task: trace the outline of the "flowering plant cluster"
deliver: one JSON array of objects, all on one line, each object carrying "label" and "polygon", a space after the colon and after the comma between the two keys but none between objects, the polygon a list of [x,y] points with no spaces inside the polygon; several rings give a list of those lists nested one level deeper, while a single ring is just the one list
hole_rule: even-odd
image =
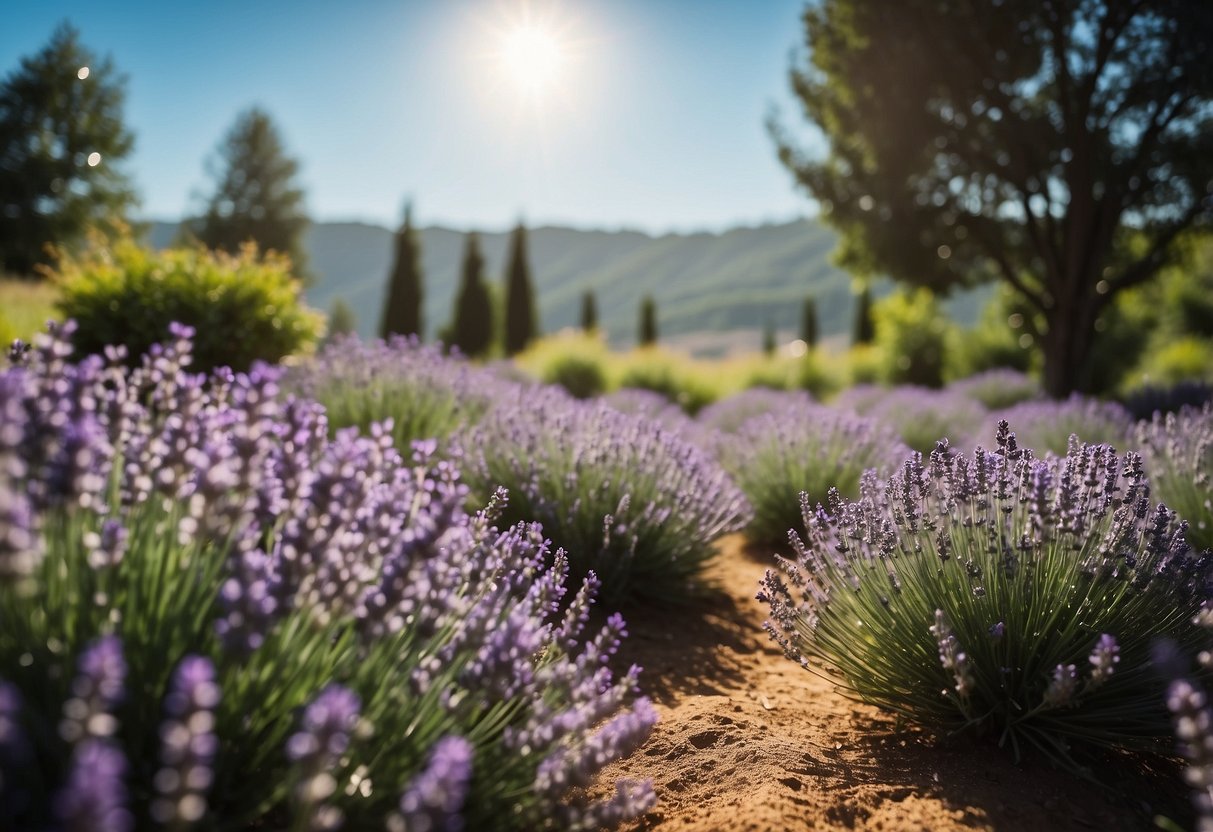
[{"label": "flowering plant cluster", "polygon": [[947,389],[972,398],[988,409],[997,410],[1042,397],[1043,392],[1039,382],[1021,371],[1005,367],[987,370],[949,384]]},{"label": "flowering plant cluster", "polygon": [[394,451],[388,424],[362,436],[345,429],[331,438],[322,406],[279,394],[276,369],[256,365],[247,373],[189,374],[190,332],[181,327],[128,374],[119,351],[71,364],[70,325],[38,341],[0,380],[0,827],[18,829],[242,828],[451,830],[463,828],[531,829],[606,825],[637,816],[654,802],[650,784],[620,781],[613,796],[593,801],[581,790],[602,767],[639,746],[657,719],[647,699],[634,699],[638,668],[614,678],[607,665],[626,629],[617,615],[595,632],[587,622],[599,581],[589,573],[570,594],[568,560],[533,525],[495,526],[508,497],[498,492],[484,512],[466,514],[467,489],[450,463],[433,461],[433,443],[416,445],[411,463]]},{"label": "flowering plant cluster", "polygon": [[1136,442],[1145,459],[1152,487],[1157,498],[1189,521],[1188,540],[1200,549],[1213,549],[1213,404],[1206,404],[1200,409],[1186,408],[1177,414],[1156,414],[1152,420],[1139,423],[1136,429]]},{"label": "flowering plant cluster", "polygon": [[808,392],[776,390],[768,387],[752,387],[707,406],[697,415],[697,421],[704,429],[729,434],[737,433],[744,424],[754,417],[779,410],[811,407],[816,402]]},{"label": "flowering plant cluster", "polygon": [[735,434],[721,439],[718,451],[722,463],[745,493],[754,511],[745,533],[754,542],[786,547],[790,530],[805,534],[802,517],[833,490],[847,497],[858,497],[861,475],[871,468],[887,474],[912,453],[890,429],[862,416],[813,404],[789,402],[777,409],[748,419]]},{"label": "flowering plant cluster", "polygon": [[912,458],[887,482],[868,476],[857,501],[832,495],[827,506],[806,514],[807,537],[795,541],[796,558],[765,577],[760,595],[771,607],[768,632],[805,667],[816,661],[864,700],[945,730],[985,732],[1018,752],[1031,747],[1074,766],[1072,745],[1166,748],[1170,726],[1150,658],[1151,643],[1162,636],[1193,653],[1201,638],[1193,619],[1210,594],[1209,554],[1195,555],[1184,540],[1185,524],[1168,508],[1152,505],[1139,456],[1118,456],[1110,446],[1072,444],[1065,457],[1035,458],[1002,423],[996,450],[958,454],[942,442],[927,460]]},{"label": "flowering plant cluster", "polygon": [[694,432],[694,423],[680,407],[658,392],[639,388],[621,388],[602,397],[603,402],[618,411],[638,417],[657,424],[670,431],[686,435]]},{"label": "flowering plant cluster", "polygon": [[969,396],[950,390],[942,390],[913,386],[899,386],[889,390],[865,413],[868,417],[887,425],[897,432],[903,441],[914,450],[928,454],[940,439],[946,438],[956,447],[967,447],[986,415],[985,408]]},{"label": "flowering plant cluster", "polygon": [[495,391],[509,383],[464,361],[445,355],[438,345],[424,345],[414,337],[394,336],[387,341],[380,340],[364,343],[355,336],[341,336],[332,342],[313,359],[291,370],[283,381],[285,388],[324,405],[331,428],[357,427],[365,435],[373,423],[392,420],[392,437],[398,449],[407,449],[413,440],[444,439],[458,429],[477,420],[489,406]]},{"label": "flowering plant cluster", "polygon": [[1039,455],[1050,453],[1061,456],[1067,452],[1071,435],[1076,435],[1084,443],[1104,443],[1123,447],[1132,432],[1133,420],[1128,411],[1118,404],[1075,394],[1064,400],[1027,401],[988,416],[981,435],[992,435],[1000,421],[1007,421],[1015,426],[1021,445],[1032,449]]},{"label": "flowering plant cluster", "polygon": [[507,518],[530,518],[541,523],[554,542],[568,550],[574,577],[594,572],[601,579],[603,598],[611,601],[652,599],[665,601],[686,595],[698,586],[702,566],[713,554],[713,540],[744,525],[748,511],[743,495],[709,454],[655,423],[619,411],[601,402],[579,402],[551,388],[541,390],[520,390],[502,397],[484,419],[462,439],[464,474],[476,493],[487,493],[501,485],[510,491]]}]

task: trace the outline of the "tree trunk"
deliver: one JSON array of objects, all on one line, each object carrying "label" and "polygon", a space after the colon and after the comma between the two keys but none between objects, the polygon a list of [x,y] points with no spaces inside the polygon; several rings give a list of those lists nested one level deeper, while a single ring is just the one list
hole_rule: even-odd
[{"label": "tree trunk", "polygon": [[1044,360],[1043,384],[1045,393],[1051,398],[1062,399],[1075,392],[1083,392],[1089,383],[1091,350],[1095,334],[1094,325],[1097,308],[1096,297],[1075,298],[1073,303],[1060,303],[1049,310],[1046,320],[1047,330],[1043,336],[1042,349]]}]

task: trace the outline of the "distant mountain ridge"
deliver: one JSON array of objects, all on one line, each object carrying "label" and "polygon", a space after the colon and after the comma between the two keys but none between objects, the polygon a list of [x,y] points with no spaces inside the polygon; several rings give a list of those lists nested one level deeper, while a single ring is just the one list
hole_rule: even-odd
[{"label": "distant mountain ridge", "polygon": [[[650,292],[657,302],[661,336],[758,329],[770,322],[781,330],[798,331],[803,299],[811,293],[816,299],[823,338],[849,332],[852,310],[851,277],[828,260],[838,238],[832,230],[813,220],[732,229],[719,233],[649,235],[638,231],[604,231],[549,227],[528,228],[529,251],[544,333],[578,325],[582,293],[590,288],[596,295],[600,323],[615,345],[634,343],[639,300]],[[343,298],[354,311],[361,336],[376,335],[393,248],[393,231],[376,225],[352,222],[322,222],[311,225],[305,240],[316,282],[306,290],[308,304],[326,311],[337,298]],[[449,321],[466,232],[439,227],[419,229],[424,275],[426,337],[430,338]],[[488,280],[499,287],[503,281],[508,232],[480,233]],[[171,244],[177,232],[177,223],[151,222],[149,241],[156,248]],[[953,316],[963,324],[976,320],[978,300],[961,298],[948,305]]]}]

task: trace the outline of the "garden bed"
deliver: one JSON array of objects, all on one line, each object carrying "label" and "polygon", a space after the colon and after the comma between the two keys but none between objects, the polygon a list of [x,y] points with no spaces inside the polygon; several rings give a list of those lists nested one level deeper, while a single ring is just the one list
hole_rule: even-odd
[{"label": "garden bed", "polygon": [[630,829],[681,832],[717,830],[872,829],[1128,830],[1149,828],[1160,813],[1190,827],[1191,816],[1178,765],[1149,765],[1128,757],[1114,758],[1100,771],[1106,790],[1036,759],[1019,765],[993,745],[939,738],[899,724],[891,716],[845,697],[829,682],[789,662],[760,628],[767,609],[753,598],[770,555],[745,549],[740,535],[726,538],[709,572],[718,592],[691,609],[631,610],[622,660],[643,665],[642,685],[658,704],[661,721],[641,751],[604,772],[604,783],[621,776],[652,779],[660,800],[655,810]]}]

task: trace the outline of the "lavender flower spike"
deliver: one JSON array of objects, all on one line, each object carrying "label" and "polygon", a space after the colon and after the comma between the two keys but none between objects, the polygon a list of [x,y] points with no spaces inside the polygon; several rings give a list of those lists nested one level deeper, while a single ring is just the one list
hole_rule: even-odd
[{"label": "lavender flower spike", "polygon": [[1043,698],[1046,705],[1053,707],[1063,707],[1071,703],[1077,688],[1077,674],[1075,664],[1058,664],[1054,670],[1053,674]]},{"label": "lavender flower spike", "polygon": [[161,824],[191,824],[202,818],[207,808],[206,797],[213,779],[212,763],[218,747],[218,740],[213,731],[214,722],[213,709],[219,703],[220,691],[215,681],[215,670],[209,659],[190,655],[182,661],[173,678],[172,687],[165,701],[166,719],[160,727],[162,766],[154,780],[158,795],[152,802],[150,810],[154,819]]},{"label": "lavender flower spike", "polygon": [[975,683],[966,653],[964,653],[946,621],[942,610],[935,611],[935,624],[929,628],[938,643],[941,666],[953,673],[955,681],[955,689],[962,699],[967,698],[973,690]]},{"label": "lavender flower spike", "polygon": [[349,746],[351,736],[358,723],[361,704],[359,697],[349,689],[336,684],[329,684],[303,711],[301,730],[290,737],[286,749],[288,758],[299,766],[300,775],[294,792],[301,811],[311,813],[311,830],[329,830],[338,828],[342,820],[341,811],[323,802],[336,791],[337,783],[331,772]]},{"label": "lavender flower spike", "polygon": [[1192,788],[1192,800],[1198,816],[1197,832],[1213,832],[1213,714],[1209,709],[1206,694],[1186,679],[1172,681],[1168,691],[1167,704],[1173,716],[1176,737],[1180,743],[1180,750],[1190,763],[1185,772],[1185,779]]},{"label": "lavender flower spike", "polygon": [[112,712],[123,696],[127,669],[120,639],[111,635],[95,640],[80,656],[77,675],[72,684],[72,697],[64,704],[64,718],[60,725],[60,733],[64,740],[74,743],[86,738],[104,738],[113,734],[117,726]]},{"label": "lavender flower spike", "polygon": [[1089,657],[1090,663],[1092,667],[1090,681],[1091,686],[1102,685],[1113,673],[1116,665],[1120,660],[1120,651],[1118,643],[1114,637],[1106,633],[1101,635]]},{"label": "lavender flower spike", "polygon": [[465,828],[461,812],[466,799],[472,773],[473,749],[469,742],[459,737],[447,737],[437,742],[431,751],[427,766],[412,779],[400,799],[400,814],[389,821],[391,832],[460,832]]},{"label": "lavender flower spike", "polygon": [[85,832],[128,832],[134,828],[134,819],[127,807],[127,790],[123,781],[127,768],[127,762],[121,751],[105,740],[88,739],[78,745],[73,755],[71,768],[67,782],[59,794],[55,808],[65,830]]}]

